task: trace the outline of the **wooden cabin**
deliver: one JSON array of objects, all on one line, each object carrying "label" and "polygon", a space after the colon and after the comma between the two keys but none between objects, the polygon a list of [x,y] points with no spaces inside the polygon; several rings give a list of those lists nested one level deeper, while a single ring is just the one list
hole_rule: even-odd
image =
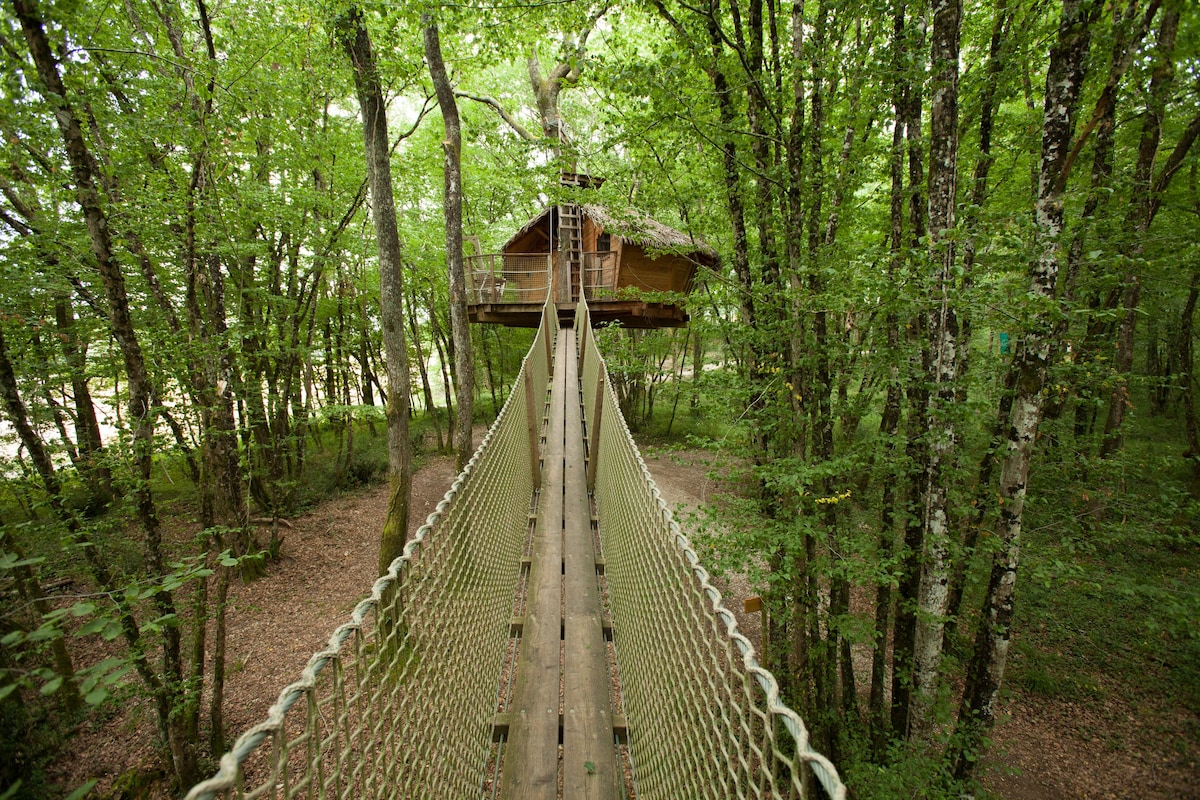
[{"label": "wooden cabin", "polygon": [[[659,223],[638,212],[615,213],[595,204],[565,204],[548,207],[514,234],[497,253],[466,257],[469,321],[495,323],[516,327],[536,327],[548,292],[566,315],[578,300],[581,286],[589,305],[593,325],[618,321],[630,328],[682,327],[689,319],[683,307],[662,293],[685,295],[691,291],[698,267],[716,268],[719,260],[715,251],[686,234]],[[563,176],[578,186],[598,185],[599,180],[583,176]]]}]

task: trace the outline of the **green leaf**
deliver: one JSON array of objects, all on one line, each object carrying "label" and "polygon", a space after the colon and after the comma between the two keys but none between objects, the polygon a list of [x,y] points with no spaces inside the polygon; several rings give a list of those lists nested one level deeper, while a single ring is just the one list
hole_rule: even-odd
[{"label": "green leaf", "polygon": [[8,684],[0,687],[0,700],[2,700],[12,693],[18,688],[16,684]]},{"label": "green leaf", "polygon": [[127,662],[111,672],[104,676],[103,681],[104,685],[112,686],[122,679],[133,667],[132,662]]},{"label": "green leaf", "polygon": [[91,779],[86,782],[77,788],[66,797],[65,800],[80,800],[90,792],[99,781],[96,779]]},{"label": "green leaf", "polygon": [[63,680],[63,676],[56,676],[41,687],[40,692],[43,695],[50,695],[56,692],[62,686]]},{"label": "green leaf", "polygon": [[234,567],[238,565],[238,559],[224,554],[221,558],[221,565],[227,567]]},{"label": "green leaf", "polygon": [[53,639],[60,635],[60,631],[55,627],[47,625],[43,625],[28,634],[27,639],[30,641],[45,641]]},{"label": "green leaf", "polygon": [[77,617],[82,617],[93,613],[96,609],[95,605],[88,602],[78,603],[69,609],[70,615]]},{"label": "green leaf", "polygon": [[[23,784],[22,780],[18,778],[11,786],[0,795],[0,800],[10,800],[18,796],[18,792]],[[73,794],[71,799],[77,800]],[[95,781],[90,783],[94,785]],[[1,693],[0,697],[4,697]]]},{"label": "green leaf", "polygon": [[75,632],[75,636],[85,636],[98,633],[102,631],[110,624],[111,620],[103,618],[98,618],[92,620],[80,628]]},{"label": "green leaf", "polygon": [[0,645],[10,647],[22,641],[25,637],[24,632],[15,629],[0,639]]},{"label": "green leaf", "polygon": [[103,702],[109,694],[107,689],[102,687],[97,687],[85,695],[84,699],[87,704],[94,706]]},{"label": "green leaf", "polygon": [[584,767],[588,774],[594,774],[596,770],[596,765],[591,761],[584,762]]}]

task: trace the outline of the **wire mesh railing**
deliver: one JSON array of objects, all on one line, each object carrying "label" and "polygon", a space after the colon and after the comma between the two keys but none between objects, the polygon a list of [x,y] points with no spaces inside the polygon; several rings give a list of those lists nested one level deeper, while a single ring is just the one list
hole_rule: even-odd
[{"label": "wire mesh railing", "polygon": [[[470,462],[386,573],[374,583],[370,597],[357,604],[348,622],[335,630],[326,648],[312,656],[297,682],[285,687],[263,722],[244,733],[221,760],[218,774],[190,789],[187,800],[215,798],[463,798],[483,796],[493,777],[488,774],[493,720],[525,542],[534,479],[528,466],[544,401],[558,316],[549,305],[510,397]],[[526,403],[527,386],[542,394]],[[530,420],[527,409],[535,408],[539,418]]]},{"label": "wire mesh railing", "polygon": [[551,281],[553,254],[530,254],[492,253],[466,257],[469,304],[540,304],[546,301]]},{"label": "wire mesh railing", "polygon": [[[810,747],[807,729],[799,715],[782,703],[776,679],[758,664],[752,644],[738,631],[738,625],[656,488],[622,417],[593,336],[587,335],[581,343],[583,398],[589,441],[589,476],[593,475],[600,539],[606,564],[605,573],[636,797],[640,798],[803,798],[808,769],[832,798],[844,798],[846,792],[833,765]],[[588,331],[587,305],[580,303],[576,327]]]},{"label": "wire mesh railing", "polygon": [[[494,796],[503,753],[494,742],[496,711],[505,696],[504,674],[512,674],[511,622],[520,587],[531,500],[540,483],[540,429],[558,325],[557,310],[546,302],[541,325],[508,401],[464,471],[370,593],[269,709],[266,720],[241,735],[213,778],[194,786],[186,798],[474,798]],[[591,331],[587,306],[580,303],[575,321],[589,450],[588,483],[593,486],[616,656],[617,679],[628,749],[627,785],[637,798],[802,798],[810,772],[833,799],[846,793],[831,762],[811,750],[803,720],[781,702],[775,679],[757,663],[755,653],[657,491],[621,416]]]},{"label": "wire mesh railing", "polygon": [[606,251],[584,252],[582,256],[582,268],[581,281],[585,297],[589,300],[600,300],[609,298],[615,293],[618,279],[618,258],[616,252]]}]

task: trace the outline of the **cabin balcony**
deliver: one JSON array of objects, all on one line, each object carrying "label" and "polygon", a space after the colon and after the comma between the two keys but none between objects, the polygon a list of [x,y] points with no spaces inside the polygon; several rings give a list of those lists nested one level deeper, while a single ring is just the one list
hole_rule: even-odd
[{"label": "cabin balcony", "polygon": [[[577,268],[568,279],[564,274],[565,257],[560,253],[493,253],[466,257],[468,315],[471,322],[495,323],[513,327],[537,327],[547,295],[551,293],[557,305],[569,317],[578,301],[581,279]],[[619,253],[611,251],[582,252],[582,287],[590,308],[591,320],[597,325],[619,322],[628,327],[644,328],[677,327],[687,324],[688,317],[681,307],[674,304],[650,301],[640,296],[642,291],[655,292],[678,290],[659,279],[649,279],[647,273],[622,265]]]}]

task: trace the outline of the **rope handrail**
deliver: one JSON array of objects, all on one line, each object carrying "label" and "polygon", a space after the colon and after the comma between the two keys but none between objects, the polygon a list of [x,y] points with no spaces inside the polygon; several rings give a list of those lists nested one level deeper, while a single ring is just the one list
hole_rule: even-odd
[{"label": "rope handrail", "polygon": [[[684,570],[670,569],[670,560],[690,571],[693,592],[707,599],[712,634],[723,634],[737,651],[745,681],[757,687],[757,695],[747,686],[745,696],[755,707],[743,710],[742,720],[760,715],[759,726],[738,723],[744,730],[731,729],[730,736],[744,736],[725,763],[735,774],[745,763],[746,775],[732,775],[732,786],[757,780],[761,790],[748,795],[772,797],[805,796],[803,766],[807,766],[830,797],[839,800],[847,795],[834,764],[811,748],[807,729],[800,715],[782,702],[776,678],[758,663],[753,644],[740,632],[736,616],[724,606],[722,595],[664,501],[628,429],[593,335],[581,341],[583,396],[589,441],[589,458],[598,460],[595,494],[601,544],[605,551],[606,571],[618,665],[626,696],[647,685],[676,686],[703,678],[711,685],[725,679],[718,649],[710,650],[712,663],[680,668],[680,652],[671,652],[667,625],[654,626],[652,634],[641,642],[630,619],[648,615],[647,591],[678,589],[687,582],[667,580],[661,572],[651,580],[639,572],[656,563],[679,578]],[[651,709],[637,709],[626,700],[631,757],[639,795],[659,797],[684,796],[689,788],[699,796],[708,796],[706,786],[713,778],[702,763],[683,765],[678,740],[650,734],[654,725],[642,722]],[[652,510],[621,501],[636,491],[647,492]],[[586,331],[591,319],[585,302],[577,310],[578,325]],[[696,722],[708,711],[699,697],[691,709]],[[654,702],[653,713],[661,715],[683,709]],[[758,760],[757,774],[741,757],[748,749]],[[779,740],[775,723],[780,723],[792,741]],[[687,728],[683,716],[673,721],[677,732]],[[784,780],[776,780],[777,767],[789,772]],[[692,686],[693,691],[704,693],[705,686]],[[707,667],[720,674],[701,674]],[[660,787],[659,778],[670,780]]]},{"label": "rope handrail", "polygon": [[[509,398],[466,467],[384,575],[303,669],[299,680],[283,688],[264,721],[244,732],[220,761],[217,775],[192,787],[186,798],[454,798],[495,797],[504,756],[510,681],[521,649],[512,627],[524,612],[525,557],[540,486],[539,454],[547,388],[554,373],[553,353],[559,315],[550,300],[543,306],[542,321]],[[627,747],[627,786],[636,798],[804,798],[810,772],[833,799],[845,798],[845,789],[828,759],[812,750],[802,718],[782,702],[776,679],[757,662],[757,655],[661,497],[622,417],[591,330],[589,310],[581,301],[575,321],[588,456],[588,483],[594,485],[596,533],[606,566],[599,576],[612,626],[613,701],[625,718],[623,737],[615,734],[614,747]]]},{"label": "rope handrail", "polygon": [[[510,396],[469,462],[384,575],[374,581],[370,596],[356,604],[349,621],[335,629],[325,648],[312,655],[297,680],[284,688],[262,722],[245,731],[220,760],[218,774],[191,787],[184,800],[210,800],[215,797],[383,796],[374,790],[392,783],[386,794],[393,797],[460,796],[485,784],[497,680],[525,538],[532,481],[526,471],[507,467],[528,462],[525,386],[546,388],[552,350],[545,345],[557,332],[557,314],[547,301],[539,329]],[[427,583],[455,590],[479,581],[489,585],[483,611],[476,604],[450,620],[421,612],[430,592],[416,592]],[[444,647],[463,660],[454,671],[459,678],[474,677],[475,709],[466,708],[461,681],[451,686],[437,664],[425,664],[421,656],[439,633]],[[406,739],[429,731],[378,731],[383,719],[401,727],[406,720],[430,722],[459,710],[467,712],[441,726],[436,743],[416,741],[415,751],[405,752]],[[457,629],[486,630],[494,641],[482,643],[478,664],[466,663],[469,650],[461,641],[446,641]],[[457,773],[441,768],[447,761],[462,760],[466,750],[476,759],[475,768]],[[484,515],[489,536],[471,536],[473,524]],[[508,486],[501,499],[480,476]],[[357,752],[357,764],[344,770],[347,754]],[[290,713],[307,697],[303,718]],[[482,493],[495,502],[472,502]],[[410,783],[403,785],[395,779],[406,773]],[[434,611],[453,610],[453,606],[434,606]],[[256,786],[247,789],[247,771]],[[397,768],[402,758],[409,770]],[[270,753],[261,748],[270,739]]]}]

